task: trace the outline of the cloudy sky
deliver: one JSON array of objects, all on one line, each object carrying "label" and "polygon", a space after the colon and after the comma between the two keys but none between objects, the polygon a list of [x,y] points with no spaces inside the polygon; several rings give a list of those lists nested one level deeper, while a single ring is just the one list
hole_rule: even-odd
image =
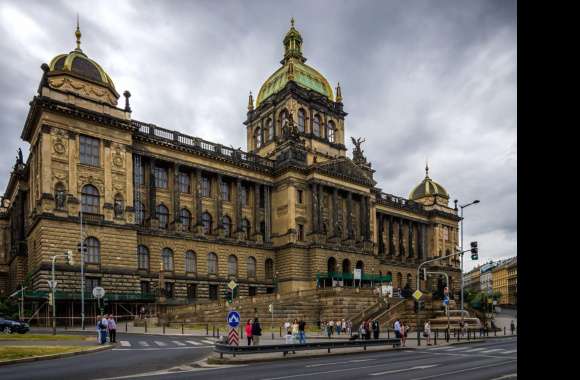
[{"label": "cloudy sky", "polygon": [[[516,82],[517,78],[516,2],[507,0],[405,1],[257,1],[12,1],[0,0],[0,89],[0,187],[4,189],[19,145],[27,156],[29,147],[19,139],[31,100],[41,77],[40,65],[75,47],[76,12],[80,13],[83,52],[101,64],[113,80],[119,93],[129,89],[134,119],[245,149],[244,121],[249,90],[256,94],[264,80],[278,68],[283,52],[282,41],[293,15],[304,40],[303,51],[309,63],[323,73],[334,88],[340,81],[346,110],[346,135],[367,138],[363,147],[376,172],[375,177],[385,192],[405,197],[424,176],[425,159],[429,160],[430,176],[464,204],[478,198],[482,203],[465,209],[465,241],[479,240],[481,261],[515,255],[517,246],[516,189],[517,140],[516,135]],[[465,260],[468,269],[475,263]]]}]

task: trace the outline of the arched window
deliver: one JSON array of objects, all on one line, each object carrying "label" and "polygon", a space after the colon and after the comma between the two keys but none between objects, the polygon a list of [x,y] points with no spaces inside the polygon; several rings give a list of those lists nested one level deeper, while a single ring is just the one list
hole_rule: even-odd
[{"label": "arched window", "polygon": [[255,278],[256,276],[256,260],[255,258],[250,256],[247,260],[247,274],[248,278]]},{"label": "arched window", "polygon": [[114,199],[114,215],[117,219],[118,218],[122,217],[124,212],[124,205],[123,198],[121,194],[116,194],[115,198]]},{"label": "arched window", "polygon": [[202,222],[203,230],[204,234],[208,235],[211,234],[212,230],[212,219],[211,215],[207,212],[204,212],[202,215]]},{"label": "arched window", "polygon": [[192,220],[191,214],[186,208],[182,208],[180,211],[180,220],[182,225],[182,229],[185,231],[189,231],[191,227],[191,218]]},{"label": "arched window", "polygon": [[412,276],[411,274],[407,274],[406,285],[408,287],[412,288],[413,280],[412,281]]},{"label": "arched window", "polygon": [[192,251],[187,251],[185,254],[185,267],[186,273],[196,273],[197,271],[196,254]]},{"label": "arched window", "polygon": [[336,272],[337,270],[337,265],[336,260],[334,257],[330,257],[327,261],[327,272],[331,273],[332,272]]},{"label": "arched window", "polygon": [[172,250],[168,248],[164,248],[162,251],[162,255],[163,269],[165,271],[172,271],[174,270],[173,259],[173,252]]},{"label": "arched window", "polygon": [[242,230],[244,233],[244,238],[247,240],[251,239],[250,238],[250,223],[245,217],[243,220],[242,218],[241,226]]},{"label": "arched window", "polygon": [[157,206],[157,210],[156,210],[160,228],[165,229],[168,227],[168,222],[169,212],[167,207],[161,204]]},{"label": "arched window", "polygon": [[208,255],[208,274],[217,274],[218,270],[218,261],[217,256],[215,253],[211,253],[211,251]]},{"label": "arched window", "polygon": [[313,121],[313,134],[318,137],[320,137],[321,133],[321,119],[319,115],[315,115]]},{"label": "arched window", "polygon": [[342,265],[342,272],[345,273],[351,273],[351,264],[349,259],[344,259]]},{"label": "arched window", "polygon": [[304,133],[305,131],[305,125],[306,115],[304,110],[303,109],[299,109],[298,112],[298,128],[299,132]]},{"label": "arched window", "polygon": [[402,287],[403,285],[403,278],[401,273],[399,271],[397,274],[397,287]]},{"label": "arched window", "polygon": [[226,215],[225,214],[222,218],[222,224],[224,231],[224,236],[229,237],[231,236],[231,219]]},{"label": "arched window", "polygon": [[388,280],[392,285],[393,280],[392,273],[391,271],[388,271],[387,274],[388,279],[391,279],[389,280]]},{"label": "arched window", "polygon": [[327,127],[327,137],[329,142],[334,142],[335,140],[335,133],[336,129],[335,125],[333,121],[329,121]]},{"label": "arched window", "polygon": [[136,201],[135,204],[135,223],[139,225],[143,225],[145,220],[144,207],[143,203]]},{"label": "arched window", "polygon": [[99,264],[100,260],[100,245],[99,240],[94,237],[89,237],[83,242],[86,248],[85,263],[94,264]]},{"label": "arched window", "polygon": [[55,208],[58,210],[64,210],[65,208],[65,198],[66,200],[65,188],[63,184],[59,182],[55,187]]},{"label": "arched window", "polygon": [[356,264],[356,269],[360,269],[361,271],[361,277],[364,273],[364,265],[363,261],[361,261],[359,260]]},{"label": "arched window", "polygon": [[96,187],[90,185],[86,185],[82,188],[81,195],[81,200],[82,212],[86,213],[99,214],[100,209],[99,200],[99,193]]},{"label": "arched window", "polygon": [[265,260],[265,278],[268,279],[273,279],[273,269],[274,271],[273,264],[273,260],[269,258]]},{"label": "arched window", "polygon": [[230,186],[228,182],[222,180],[220,185],[220,189],[223,202],[224,201],[230,201]]},{"label": "arched window", "polygon": [[150,263],[149,256],[149,251],[146,246],[140,245],[138,247],[138,269],[143,270],[149,270],[149,261]]},{"label": "arched window", "polygon": [[274,136],[274,132],[273,123],[271,118],[268,118],[266,121],[267,139],[267,141],[272,141]]},{"label": "arched window", "polygon": [[255,140],[256,148],[260,148],[262,145],[262,132],[261,128],[257,127],[255,131]]},{"label": "arched window", "polygon": [[228,276],[237,276],[237,257],[233,255],[230,255],[228,258]]}]

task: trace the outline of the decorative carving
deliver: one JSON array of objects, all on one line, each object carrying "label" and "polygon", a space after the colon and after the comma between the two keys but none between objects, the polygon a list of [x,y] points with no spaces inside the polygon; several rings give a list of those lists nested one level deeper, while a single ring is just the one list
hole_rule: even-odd
[{"label": "decorative carving", "polygon": [[87,83],[82,81],[67,77],[59,77],[57,78],[50,78],[48,81],[50,87],[59,89],[65,91],[69,91],[94,100],[103,101],[114,106],[117,106],[117,99],[110,91],[99,86]]},{"label": "decorative carving", "polygon": [[367,161],[363,154],[364,152],[361,148],[362,143],[366,141],[366,139],[359,138],[355,139],[356,138],[351,137],[351,139],[355,148],[353,151],[353,161],[358,164],[359,163],[366,163]]},{"label": "decorative carving", "polygon": [[103,196],[104,194],[104,185],[102,180],[94,177],[91,175],[79,175],[78,188],[82,189],[83,185],[90,184],[96,187]]},{"label": "decorative carving", "polygon": [[115,149],[115,153],[114,151],[112,162],[113,160],[113,165],[117,168],[123,168],[124,159],[123,155],[119,146],[118,145]]}]

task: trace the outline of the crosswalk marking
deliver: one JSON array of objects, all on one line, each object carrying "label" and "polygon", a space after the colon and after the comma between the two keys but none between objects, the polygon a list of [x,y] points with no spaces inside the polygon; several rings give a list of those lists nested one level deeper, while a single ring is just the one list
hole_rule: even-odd
[{"label": "crosswalk marking", "polygon": [[140,341],[139,344],[142,346],[148,347],[150,346],[149,343],[148,343],[144,341]]},{"label": "crosswalk marking", "polygon": [[192,345],[201,345],[201,344],[200,342],[192,341],[188,341],[190,340],[186,341],[188,343]]},{"label": "crosswalk marking", "polygon": [[179,346],[185,346],[185,343],[183,343],[179,341],[173,341],[171,342]]},{"label": "crosswalk marking", "polygon": [[166,343],[159,341],[154,341],[155,344],[162,347],[167,345]]},{"label": "crosswalk marking", "polygon": [[130,347],[131,345],[132,344],[128,341],[121,340],[123,341],[120,341],[121,346],[126,347]]},{"label": "crosswalk marking", "polygon": [[205,343],[212,344],[212,346],[215,342],[210,340],[203,340],[201,341]]},{"label": "crosswalk marking", "polygon": [[480,353],[488,353],[502,351],[506,351],[503,349],[491,349],[489,350],[483,351]]},{"label": "crosswalk marking", "polygon": [[484,350],[487,348],[475,348],[473,349],[467,350],[464,352],[474,352]]}]

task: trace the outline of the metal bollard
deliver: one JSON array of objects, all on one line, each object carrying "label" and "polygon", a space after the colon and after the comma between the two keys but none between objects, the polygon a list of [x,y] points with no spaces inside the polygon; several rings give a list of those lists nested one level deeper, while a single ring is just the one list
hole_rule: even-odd
[{"label": "metal bollard", "polygon": [[456,336],[457,334],[457,342],[461,341],[460,340],[460,334],[458,330]]},{"label": "metal bollard", "polygon": [[210,335],[209,334],[208,332],[209,330],[209,324],[206,324],[206,336]]},{"label": "metal bollard", "polygon": [[165,336],[165,326],[166,328],[165,323],[162,324],[163,329],[163,333]]},{"label": "metal bollard", "polygon": [[184,335],[184,323],[182,323],[182,335]]},{"label": "metal bollard", "polygon": [[145,324],[144,325],[145,329],[145,333],[147,333],[147,320],[145,320]]},{"label": "metal bollard", "polygon": [[279,332],[280,330],[279,336],[282,337],[282,328],[280,325]]},{"label": "metal bollard", "polygon": [[421,336],[420,331],[421,330],[417,329],[417,345],[420,346],[421,346]]},{"label": "metal bollard", "polygon": [[219,326],[217,329],[217,336],[219,339],[220,334],[219,336]]},{"label": "metal bollard", "polygon": [[212,337],[215,337],[215,325],[212,325]]},{"label": "metal bollard", "polygon": [[388,327],[387,330],[387,339],[390,339],[390,333]]},{"label": "metal bollard", "polygon": [[128,330],[128,323],[126,320],[125,325],[125,332],[129,331]]},{"label": "metal bollard", "polygon": [[497,329],[494,328],[494,336],[497,336]]},{"label": "metal bollard", "polygon": [[504,325],[504,337],[506,334],[506,328]]},{"label": "metal bollard", "polygon": [[437,342],[438,330],[435,330],[434,345],[437,345]]}]

